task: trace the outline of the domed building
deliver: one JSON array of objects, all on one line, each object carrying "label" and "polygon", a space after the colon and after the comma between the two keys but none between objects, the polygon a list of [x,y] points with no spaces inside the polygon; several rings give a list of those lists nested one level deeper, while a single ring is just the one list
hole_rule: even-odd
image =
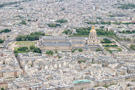
[{"label": "domed building", "polygon": [[91,50],[89,51],[94,51],[98,48],[100,48],[100,41],[97,37],[97,34],[94,26],[92,26],[92,30],[91,28],[89,36],[87,39],[84,37],[76,37],[60,36],[44,36],[40,37],[38,44],[38,47],[39,45],[40,49],[45,50],[59,50],[66,51],[64,50],[68,51],[70,50],[70,51],[76,48],[81,48],[85,50],[86,51]]},{"label": "domed building", "polygon": [[94,26],[92,26],[92,30],[91,28],[90,32],[87,44],[90,45],[99,45],[100,44],[100,40],[98,40],[96,31]]}]

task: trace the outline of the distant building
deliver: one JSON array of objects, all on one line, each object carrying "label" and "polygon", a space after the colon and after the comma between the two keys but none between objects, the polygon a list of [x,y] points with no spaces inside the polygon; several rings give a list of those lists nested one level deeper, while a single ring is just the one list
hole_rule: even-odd
[{"label": "distant building", "polygon": [[100,44],[100,40],[97,39],[97,34],[94,26],[92,26],[92,30],[91,28],[88,41],[88,45],[99,45]]},{"label": "distant building", "polygon": [[72,45],[68,37],[64,36],[43,36],[45,37],[41,37],[39,41],[40,48],[46,50],[71,50],[72,49]]},{"label": "distant building", "polygon": [[[90,46],[94,46],[94,48],[97,48],[98,45],[100,45],[100,40],[98,40],[96,31],[94,26],[93,25],[89,35],[89,38],[87,39],[83,37],[76,37],[60,36],[44,36],[40,37],[38,44],[41,49],[44,50],[72,50],[74,48],[85,48],[87,50],[86,48],[89,48]],[[94,50],[93,48],[92,50]]]},{"label": "distant building", "polygon": [[4,89],[8,89],[8,83],[6,82],[0,82],[0,89],[2,90],[2,87]]}]

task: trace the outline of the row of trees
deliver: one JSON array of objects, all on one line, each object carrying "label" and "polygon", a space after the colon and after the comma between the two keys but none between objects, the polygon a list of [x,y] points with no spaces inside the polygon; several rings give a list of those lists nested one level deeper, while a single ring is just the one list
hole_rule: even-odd
[{"label": "row of trees", "polygon": [[72,31],[70,30],[66,30],[61,33],[65,33],[67,35],[71,35],[72,33]]},{"label": "row of trees", "polygon": [[131,44],[130,47],[131,50],[135,50],[135,45],[133,44]]},{"label": "row of trees", "polygon": [[123,24],[127,25],[131,24],[135,24],[132,22],[125,22],[127,23],[119,22],[114,22],[113,24],[119,25]]},{"label": "row of trees", "polygon": [[6,90],[3,88],[1,88],[1,90]]},{"label": "row of trees", "polygon": [[20,24],[27,25],[26,21],[24,20],[23,19],[20,23]]},{"label": "row of trees", "polygon": [[59,55],[57,53],[59,52],[57,50],[53,51],[49,50],[45,52],[47,53],[46,54],[53,56],[53,54],[57,54],[57,55],[57,56],[59,59],[63,57]]},{"label": "row of trees", "polygon": [[84,63],[87,61],[85,60],[78,60],[78,62],[79,64]]},{"label": "row of trees", "polygon": [[56,24],[52,23],[53,24],[48,24],[49,27],[60,27],[61,25],[60,24]]},{"label": "row of trees", "polygon": [[79,48],[78,50],[77,48],[75,49],[73,49],[72,52],[73,53],[77,50],[80,52],[83,52],[83,49]]},{"label": "row of trees", "polygon": [[106,24],[110,25],[112,23],[110,22],[85,22],[88,24]]},{"label": "row of trees", "polygon": [[4,40],[0,39],[0,43],[4,43]]},{"label": "row of trees", "polygon": [[73,35],[89,35],[91,28],[91,27],[87,28],[80,28],[76,29],[76,33]]},{"label": "row of trees", "polygon": [[112,22],[114,23],[110,22],[85,22],[88,24],[101,24],[105,25],[105,24],[109,25],[114,24],[119,25],[124,24],[128,25],[129,24],[135,24],[131,22],[124,23],[122,22]]},{"label": "row of trees", "polygon": [[135,33],[135,30],[129,31],[131,30],[128,30],[124,31],[119,31],[119,33],[130,34]]},{"label": "row of trees", "polygon": [[1,31],[0,32],[1,33],[7,33],[12,31],[9,29],[5,29]]},{"label": "row of trees", "polygon": [[47,53],[45,54],[52,55],[54,54],[54,52],[50,50],[45,52]]},{"label": "row of trees", "polygon": [[64,19],[60,19],[55,22],[62,23],[66,23],[68,21]]},{"label": "row of trees", "polygon": [[[87,27],[89,28],[80,28],[76,29],[76,33],[74,35],[78,36],[81,35],[89,35],[91,28],[92,27]],[[99,35],[111,37],[116,36],[114,32],[112,31],[105,31],[102,29],[98,29],[96,30],[97,32],[98,37]],[[67,33],[68,33],[68,32],[67,31]]]},{"label": "row of trees", "polygon": [[21,35],[16,38],[16,41],[32,41],[39,40],[40,35],[41,36],[44,36],[45,34],[46,33],[38,32],[34,32],[34,33],[29,34],[31,35]]},{"label": "row of trees", "polygon": [[15,50],[14,51],[14,52],[17,57],[18,53],[25,53],[32,52],[37,53],[41,53],[41,49],[34,46],[29,46],[31,47],[20,47]]},{"label": "row of trees", "polygon": [[30,0],[24,0],[22,1],[18,1],[6,3],[0,4],[0,8],[4,8],[2,7],[9,5],[18,4],[22,2],[32,1]]},{"label": "row of trees", "polygon": [[[64,19],[60,19],[55,21],[57,23],[52,23],[48,24],[48,27],[52,27],[56,28],[57,27],[61,27],[61,23],[65,23],[69,21],[66,20]],[[59,25],[59,23],[60,23],[60,24]]]},{"label": "row of trees", "polygon": [[118,47],[118,45],[102,45],[105,47]]},{"label": "row of trees", "polygon": [[54,52],[50,50],[45,52],[47,53],[45,54],[52,55],[55,53],[56,55],[58,52],[56,49]]},{"label": "row of trees", "polygon": [[100,42],[103,43],[114,43],[112,41],[106,38],[105,38]]},{"label": "row of trees", "polygon": [[98,49],[97,47],[96,52],[101,51],[102,51],[99,47]]},{"label": "row of trees", "polygon": [[117,8],[128,9],[135,9],[135,4],[122,4],[122,5]]},{"label": "row of trees", "polygon": [[97,29],[97,35],[101,35],[111,37],[113,37],[117,35],[112,31],[105,31],[102,29]]},{"label": "row of trees", "polygon": [[[118,38],[118,40],[123,41],[127,41],[128,42],[132,41],[130,38],[123,37],[125,38]],[[134,41],[135,41],[134,39],[133,42]]]}]

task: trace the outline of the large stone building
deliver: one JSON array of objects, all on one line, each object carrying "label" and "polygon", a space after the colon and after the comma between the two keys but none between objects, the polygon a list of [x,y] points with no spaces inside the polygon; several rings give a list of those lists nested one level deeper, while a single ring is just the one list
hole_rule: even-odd
[{"label": "large stone building", "polygon": [[[29,71],[27,70],[33,67],[34,67],[34,70],[30,72],[36,72],[34,71],[41,69],[39,70],[45,69],[46,70],[51,69],[49,70],[53,69],[56,69],[64,67],[68,67],[71,61],[69,58],[65,59],[66,58],[62,59],[59,59],[58,62],[56,56],[55,58],[51,57],[53,58],[49,57],[51,58],[46,57],[49,55],[43,54],[33,53],[29,52],[31,53],[19,53],[17,57],[18,60],[20,65],[23,69],[24,70],[25,70]],[[1,77],[1,73],[0,75]]]},{"label": "large stone building", "polygon": [[89,37],[87,41],[88,50],[94,51],[98,48],[100,48],[100,41],[97,37],[97,34],[94,26],[92,26],[92,29],[90,31]]},{"label": "large stone building", "polygon": [[8,89],[8,83],[6,82],[0,82],[0,89],[2,90],[3,87],[4,90],[7,89]]},{"label": "large stone building", "polygon": [[91,28],[88,41],[88,45],[99,45],[100,44],[100,40],[98,40],[96,31],[94,26],[92,26],[92,30]]},{"label": "large stone building", "polygon": [[87,50],[91,49],[94,50],[99,47],[100,43],[100,40],[98,40],[96,31],[94,26],[92,26],[92,29],[90,31],[89,38],[80,37],[76,37],[60,36],[44,36],[40,37],[38,44],[41,49],[44,50],[71,50],[75,48],[83,48]]},{"label": "large stone building", "polygon": [[72,45],[68,37],[62,36],[43,36],[45,37],[41,37],[39,41],[40,48],[46,50],[71,50],[72,49]]}]

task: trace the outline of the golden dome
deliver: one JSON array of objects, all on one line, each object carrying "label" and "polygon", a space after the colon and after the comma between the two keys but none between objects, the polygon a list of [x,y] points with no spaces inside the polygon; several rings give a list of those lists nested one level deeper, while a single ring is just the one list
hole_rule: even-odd
[{"label": "golden dome", "polygon": [[96,26],[92,25],[92,29],[95,29],[95,27]]},{"label": "golden dome", "polygon": [[94,33],[96,32],[95,27],[94,25],[93,25],[90,31],[90,33],[93,32],[91,33],[95,32]]}]

